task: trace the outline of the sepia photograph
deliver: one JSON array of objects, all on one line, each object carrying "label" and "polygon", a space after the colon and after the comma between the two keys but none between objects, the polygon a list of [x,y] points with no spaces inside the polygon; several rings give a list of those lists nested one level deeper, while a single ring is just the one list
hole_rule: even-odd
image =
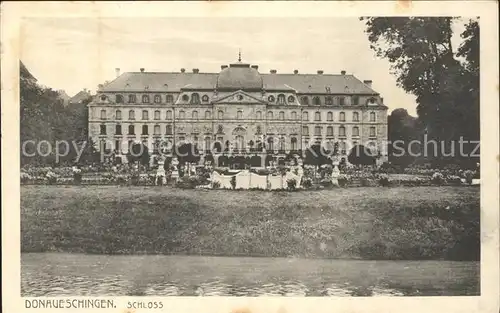
[{"label": "sepia photograph", "polygon": [[[28,16],[20,20],[17,58],[19,113],[18,159],[18,177],[10,180],[19,185],[20,296],[30,298],[22,303],[23,309],[80,309],[117,308],[115,303],[102,297],[143,297],[145,301],[127,303],[127,309],[166,309],[170,298],[187,296],[252,297],[412,297],[445,296],[478,297],[482,295],[482,240],[485,185],[484,154],[487,149],[481,130],[485,107],[480,86],[483,37],[483,18],[478,15],[409,15],[379,15],[278,17],[264,16]],[[498,180],[498,165],[487,169]]]}]

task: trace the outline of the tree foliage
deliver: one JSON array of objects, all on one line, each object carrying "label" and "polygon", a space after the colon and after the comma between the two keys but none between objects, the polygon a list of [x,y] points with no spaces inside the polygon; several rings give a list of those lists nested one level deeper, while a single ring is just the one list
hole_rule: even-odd
[{"label": "tree foliage", "polygon": [[368,148],[362,145],[356,145],[356,146],[352,148],[348,156],[348,160],[351,164],[356,165],[374,165],[376,161],[376,155]]}]

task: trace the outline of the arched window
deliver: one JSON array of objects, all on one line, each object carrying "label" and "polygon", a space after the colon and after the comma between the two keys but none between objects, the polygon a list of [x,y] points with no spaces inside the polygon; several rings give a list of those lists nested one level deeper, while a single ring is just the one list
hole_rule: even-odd
[{"label": "arched window", "polygon": [[297,113],[294,111],[292,111],[291,114],[291,118],[292,120],[296,120],[297,118]]},{"label": "arched window", "polygon": [[135,120],[135,111],[133,110],[129,110],[129,120]]},{"label": "arched window", "polygon": [[180,119],[184,119],[185,117],[185,112],[182,110],[180,110],[179,113],[179,117]]},{"label": "arched window", "polygon": [[308,136],[309,134],[309,127],[307,126],[303,126],[302,129],[302,135]]},{"label": "arched window", "polygon": [[309,119],[308,112],[303,112],[302,114],[302,118],[304,121],[308,121]]},{"label": "arched window", "polygon": [[257,111],[256,114],[256,118],[258,119],[262,119],[262,112],[261,111]]},{"label": "arched window", "polygon": [[115,102],[118,103],[123,103],[124,101],[123,96],[119,94],[118,93],[115,97]]},{"label": "arched window", "polygon": [[150,102],[149,95],[143,95],[142,98],[142,103],[148,103]]},{"label": "arched window", "polygon": [[325,104],[328,105],[332,105],[333,103],[333,98],[331,96],[327,96],[325,99]]},{"label": "arched window", "polygon": [[148,135],[148,125],[143,125],[142,128],[142,135]]},{"label": "arched window", "polygon": [[193,93],[191,96],[191,104],[200,104],[200,98],[198,93]]},{"label": "arched window", "polygon": [[202,98],[203,103],[204,102],[208,102],[209,100],[209,96],[207,95],[203,95]]},{"label": "arched window", "polygon": [[102,124],[100,126],[100,135],[106,135],[106,125]]},{"label": "arched window", "polygon": [[166,119],[172,119],[172,111],[170,110],[169,109],[166,113]]},{"label": "arched window", "polygon": [[355,96],[357,95],[353,96],[352,97],[352,104],[355,105],[359,105],[359,96]]},{"label": "arched window", "polygon": [[211,150],[211,138],[207,136],[206,138],[205,136],[204,143],[204,149],[207,151]]},{"label": "arched window", "polygon": [[315,121],[321,121],[321,113],[319,112],[315,112]]},{"label": "arched window", "polygon": [[321,101],[319,97],[317,96],[313,98],[313,104],[316,105],[321,105]]},{"label": "arched window", "polygon": [[275,99],[276,98],[272,95],[271,94],[268,98],[268,102],[270,102],[274,103]]},{"label": "arched window", "polygon": [[240,110],[238,110],[237,113],[237,119],[242,119],[242,113],[244,113]]},{"label": "arched window", "polygon": [[218,119],[223,119],[224,115],[224,112],[220,110],[218,112]]},{"label": "arched window", "polygon": [[321,136],[322,134],[322,127],[320,126],[315,126],[315,136]]},{"label": "arched window", "polygon": [[285,119],[285,115],[284,111],[280,111],[279,114],[279,120],[284,120]]},{"label": "arched window", "polygon": [[150,113],[146,110],[143,110],[142,113],[142,119],[144,120],[148,120],[149,118],[149,114],[147,113]]},{"label": "arched window", "polygon": [[205,119],[211,119],[211,111],[207,110],[206,112],[205,110]]},{"label": "arched window", "polygon": [[270,110],[267,114],[267,119],[273,119],[273,112],[271,111]]},{"label": "arched window", "polygon": [[136,95],[132,94],[128,96],[128,102],[131,103],[136,103]]},{"label": "arched window", "polygon": [[116,118],[117,120],[121,120],[122,118],[121,110],[116,110]]},{"label": "arched window", "polygon": [[369,136],[372,137],[376,137],[376,128],[374,127],[370,127]]},{"label": "arched window", "polygon": [[166,125],[166,134],[168,135],[172,135],[173,131],[172,133],[172,125]]},{"label": "arched window", "polygon": [[222,134],[224,129],[223,130],[223,126],[222,125],[218,125],[217,133],[218,132],[220,134]]},{"label": "arched window", "polygon": [[285,97],[285,95],[283,94],[279,94],[277,98],[277,102],[279,105],[283,105],[286,104]]},{"label": "arched window", "polygon": [[376,120],[376,116],[375,112],[370,112],[370,122],[375,122]]},{"label": "arched window", "polygon": [[332,112],[328,112],[327,115],[327,121],[333,121],[333,113]]},{"label": "arched window", "polygon": [[160,135],[161,133],[160,129],[160,125],[154,125],[154,135]]},{"label": "arched window", "polygon": [[345,122],[345,114],[344,112],[340,112],[339,117],[339,121],[344,122]]},{"label": "arched window", "polygon": [[135,135],[135,129],[134,125],[129,125],[128,128],[128,135]]},{"label": "arched window", "polygon": [[279,141],[279,150],[284,151],[285,149],[286,139],[283,137],[281,137]]},{"label": "arched window", "polygon": [[327,129],[327,136],[333,136],[333,128],[332,126],[328,126]]},{"label": "arched window", "polygon": [[298,147],[297,146],[297,138],[293,137],[291,139],[291,149],[292,151],[296,151]]},{"label": "arched window", "polygon": [[339,105],[343,106],[345,103],[345,98],[343,97],[339,97],[338,101],[339,99]]},{"label": "arched window", "polygon": [[259,134],[261,134],[261,126],[259,125],[257,125],[256,129],[256,133]]},{"label": "arched window", "polygon": [[354,122],[358,122],[359,120],[359,113],[357,112],[353,112],[353,120]]},{"label": "arched window", "polygon": [[289,96],[288,99],[289,104],[290,103],[294,103],[295,101],[295,97],[293,96]]},{"label": "arched window", "polygon": [[154,102],[157,103],[161,103],[161,95],[155,95],[154,98]]},{"label": "arched window", "polygon": [[161,116],[160,117],[160,112],[159,110],[155,110],[154,115],[154,119],[156,120],[160,120]]},{"label": "arched window", "polygon": [[356,126],[355,125],[352,129],[352,136],[359,136],[359,128]]},{"label": "arched window", "polygon": [[198,119],[198,113],[196,110],[192,112],[192,119]]},{"label": "arched window", "polygon": [[307,96],[303,96],[302,98],[301,96],[301,101],[303,105],[309,105],[309,98]]},{"label": "arched window", "polygon": [[340,137],[344,137],[346,136],[345,133],[345,128],[344,126],[340,126],[339,129],[339,135]]},{"label": "arched window", "polygon": [[186,94],[185,93],[182,97],[182,100],[186,102],[190,101],[189,100],[189,96]]},{"label": "arched window", "polygon": [[106,118],[106,110],[101,110],[100,113],[100,118],[103,120],[107,119]]},{"label": "arched window", "polygon": [[166,102],[169,103],[173,103],[173,95],[168,94],[166,97]]},{"label": "arched window", "polygon": [[274,149],[274,139],[271,137],[269,137],[268,140],[268,150],[273,151]]}]

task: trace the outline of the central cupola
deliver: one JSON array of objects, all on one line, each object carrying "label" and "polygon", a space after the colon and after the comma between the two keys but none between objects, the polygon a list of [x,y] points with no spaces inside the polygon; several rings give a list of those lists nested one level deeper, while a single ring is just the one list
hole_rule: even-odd
[{"label": "central cupola", "polygon": [[256,67],[252,67],[247,63],[243,63],[241,60],[241,52],[237,62],[229,64],[229,67],[225,65],[221,66],[221,71],[218,76],[216,87],[218,91],[233,91],[237,90],[254,91],[259,91],[263,89],[263,80]]}]

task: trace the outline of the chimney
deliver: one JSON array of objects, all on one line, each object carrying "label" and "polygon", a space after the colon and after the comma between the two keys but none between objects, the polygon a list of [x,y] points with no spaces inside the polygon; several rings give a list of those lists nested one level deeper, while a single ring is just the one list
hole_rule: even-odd
[{"label": "chimney", "polygon": [[140,68],[141,73],[142,73],[146,70],[144,68]]},{"label": "chimney", "polygon": [[223,70],[229,67],[227,66],[229,65],[221,65],[221,70]]},{"label": "chimney", "polygon": [[115,68],[115,71],[116,77],[120,76],[120,68]]},{"label": "chimney", "polygon": [[193,70],[193,73],[199,73],[199,69],[197,68],[193,68],[192,72]]},{"label": "chimney", "polygon": [[318,69],[317,74],[321,75],[325,72],[323,70],[319,70]]},{"label": "chimney", "polygon": [[371,88],[372,86],[372,80],[364,80],[363,83],[369,87]]},{"label": "chimney", "polygon": [[277,70],[273,69],[271,69],[270,72],[272,74],[276,74],[277,72]]},{"label": "chimney", "polygon": [[341,72],[341,75],[345,75],[346,73],[345,69],[344,71],[343,69]]},{"label": "chimney", "polygon": [[252,65],[251,67],[256,70],[258,70],[258,65]]},{"label": "chimney", "polygon": [[298,74],[299,71],[296,69],[294,70],[294,74]]},{"label": "chimney", "polygon": [[180,69],[181,73],[185,73],[185,68],[182,68]]}]

